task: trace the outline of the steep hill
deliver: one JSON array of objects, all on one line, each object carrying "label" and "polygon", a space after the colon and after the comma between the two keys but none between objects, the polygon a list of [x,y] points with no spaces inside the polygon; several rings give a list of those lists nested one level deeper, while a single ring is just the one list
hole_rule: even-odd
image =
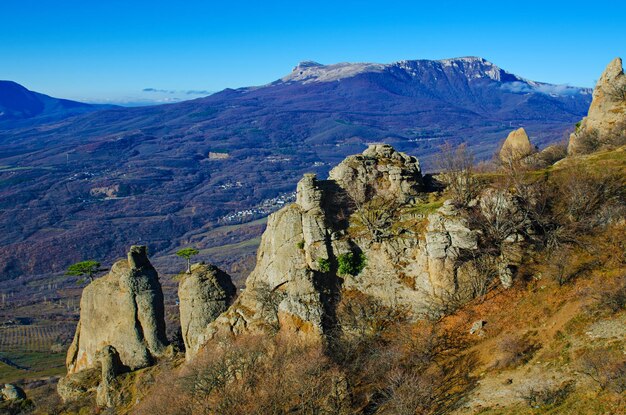
[{"label": "steep hill", "polygon": [[[556,86],[529,81],[507,72],[480,58],[462,58],[437,61],[404,61],[391,64],[300,64],[288,75],[266,86],[226,90],[202,99],[157,107],[112,109],[33,127],[0,131],[0,224],[5,231],[0,238],[0,280],[61,272],[70,262],[92,257],[108,261],[124,253],[120,247],[149,240],[150,250],[159,257],[186,243],[206,248],[225,243],[208,235],[216,226],[233,224],[266,215],[290,198],[302,173],[313,172],[323,176],[346,155],[361,152],[369,142],[385,141],[398,149],[420,157],[427,171],[433,155],[443,141],[466,141],[480,157],[490,157],[498,142],[511,130],[523,125],[538,146],[559,140],[571,125],[584,115],[592,94],[586,89]],[[239,244],[251,235],[234,234],[226,243]],[[15,290],[24,285],[18,280]]]},{"label": "steep hill", "polygon": [[31,126],[59,120],[73,116],[114,107],[110,105],[95,105],[63,99],[55,98],[37,92],[31,91],[19,84],[11,81],[6,81],[0,80],[0,130],[12,128]]}]

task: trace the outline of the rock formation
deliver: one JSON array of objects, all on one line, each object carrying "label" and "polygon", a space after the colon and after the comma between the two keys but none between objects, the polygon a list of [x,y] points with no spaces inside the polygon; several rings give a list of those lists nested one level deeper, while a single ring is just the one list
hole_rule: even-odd
[{"label": "rock formation", "polygon": [[[365,304],[374,304],[391,309],[408,311],[416,319],[433,308],[433,300],[452,295],[468,299],[472,297],[473,278],[478,278],[481,272],[467,259],[479,255],[479,234],[450,202],[424,213],[411,206],[424,202],[426,195],[419,163],[415,158],[398,152],[388,145],[372,145],[362,154],[349,157],[331,171],[328,180],[319,180],[309,173],[298,183],[296,202],[271,215],[258,250],[256,267],[246,281],[246,288],[230,308],[207,327],[197,338],[206,341],[216,336],[235,335],[246,332],[288,331],[315,342],[325,338],[324,334],[339,327],[348,331],[350,315],[339,311],[341,302],[354,296],[365,298]],[[513,271],[510,255],[503,254],[494,261],[494,267],[499,266],[502,283],[508,287]],[[342,272],[341,265],[348,257],[363,261],[350,272]],[[497,199],[500,212],[508,212],[510,199]],[[484,207],[477,201],[474,205],[478,210]],[[485,203],[484,208],[489,209],[493,204]],[[195,348],[187,358],[193,358]]]},{"label": "rock formation", "polygon": [[626,130],[626,76],[623,71],[621,58],[615,58],[607,67],[597,83],[593,93],[593,99],[588,114],[577,127],[576,131],[570,135],[568,153],[572,155],[590,150],[585,147],[609,143],[621,136],[623,145],[624,130]]},{"label": "rock formation", "polygon": [[163,296],[157,273],[148,260],[146,246],[131,246],[127,260],[121,260],[115,263],[107,275],[92,282],[83,291],[80,304],[81,312],[74,339],[68,351],[66,363],[69,375],[97,365],[99,351],[108,346],[112,346],[119,354],[121,364],[132,370],[147,366],[164,353],[167,342],[165,331]]},{"label": "rock formation", "polygon": [[96,392],[96,402],[99,406],[108,407],[113,407],[114,405],[112,393],[114,389],[112,383],[116,376],[123,370],[119,355],[117,351],[113,346],[107,345],[98,352],[98,358],[101,368],[101,380]]},{"label": "rock formation", "polygon": [[26,399],[26,395],[24,391],[19,387],[15,385],[6,383],[0,391],[0,400],[13,401],[22,400]]},{"label": "rock formation", "polygon": [[512,131],[507,137],[501,148],[499,156],[502,162],[512,161],[518,161],[532,154],[533,150],[534,149],[524,128],[519,128],[519,129]]},{"label": "rock formation", "polygon": [[183,274],[179,284],[178,292],[180,305],[180,319],[182,334],[186,350],[186,357],[189,359],[197,353],[199,347],[206,342],[205,333],[206,327],[228,308],[236,293],[236,289],[231,280],[230,276],[215,266],[207,264],[200,263],[192,265],[190,274]]}]

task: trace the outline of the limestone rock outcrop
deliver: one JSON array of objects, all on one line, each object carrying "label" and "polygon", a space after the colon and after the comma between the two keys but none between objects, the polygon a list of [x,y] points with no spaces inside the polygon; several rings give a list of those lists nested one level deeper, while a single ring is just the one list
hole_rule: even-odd
[{"label": "limestone rock outcrop", "polygon": [[342,188],[349,192],[352,197],[366,200],[374,195],[396,199],[404,204],[419,194],[423,189],[422,176],[419,162],[416,158],[394,150],[390,145],[370,145],[362,154],[350,156],[330,171],[329,179],[334,181]]},{"label": "limestone rock outcrop", "polygon": [[113,346],[108,345],[99,351],[97,356],[101,367],[101,380],[96,391],[96,402],[99,406],[106,407],[113,407],[115,406],[113,397],[114,387],[112,383],[115,378],[123,369],[118,352]]},{"label": "limestone rock outcrop", "polygon": [[[209,325],[204,336],[207,340],[217,335],[270,330],[287,330],[311,339],[318,339],[330,329],[342,324],[343,315],[337,313],[338,302],[352,295],[365,296],[370,303],[409,310],[416,316],[425,311],[433,294],[458,290],[462,283],[458,269],[462,252],[478,249],[478,236],[449,203],[428,217],[420,217],[416,220],[429,222],[425,235],[409,227],[394,229],[392,233],[379,233],[373,227],[361,226],[368,220],[366,211],[403,210],[424,195],[424,186],[418,160],[398,152],[388,145],[372,145],[362,154],[349,157],[331,171],[328,180],[319,180],[309,173],[298,183],[296,202],[271,215],[257,254],[257,265],[246,281],[246,289],[229,309]],[[348,255],[366,260],[357,275],[339,272],[339,262]],[[408,210],[403,218],[412,223],[416,216]],[[380,228],[394,228],[389,223],[381,223]],[[378,199],[385,201],[381,207],[372,202]]]},{"label": "limestone rock outcrop", "polygon": [[503,162],[520,160],[532,154],[534,149],[524,128],[519,128],[519,129],[512,131],[507,137],[499,153],[499,157]]},{"label": "limestone rock outcrop", "polygon": [[588,114],[577,127],[576,131],[570,135],[568,150],[569,155],[589,151],[585,147],[589,146],[589,141],[595,141],[598,146],[622,137],[619,144],[623,144],[626,127],[626,76],[623,70],[621,58],[616,58],[608,65],[597,83],[593,93],[593,97]]},{"label": "limestone rock outcrop", "polygon": [[205,333],[206,327],[228,308],[232,302],[236,293],[236,289],[229,275],[214,265],[199,263],[193,265],[189,274],[183,274],[180,281],[178,290],[181,328],[183,340],[185,345],[187,359],[191,359],[197,352],[200,346],[206,342]]},{"label": "limestone rock outcrop", "polygon": [[148,260],[146,246],[132,246],[128,254],[128,258],[115,263],[108,274],[95,280],[83,289],[80,306],[80,318],[74,339],[68,351],[66,363],[70,375],[85,369],[95,367],[98,361],[98,353],[107,346],[112,346],[117,352],[122,365],[132,370],[148,366],[158,357],[164,353],[167,343],[165,328],[163,295],[156,271]]},{"label": "limestone rock outcrop", "polygon": [[6,383],[0,391],[0,400],[13,401],[22,400],[26,399],[26,395],[23,389],[18,386],[11,384]]},{"label": "limestone rock outcrop", "polygon": [[[295,334],[306,340],[325,341],[338,329],[345,333],[360,323],[357,307],[405,311],[410,318],[418,318],[433,312],[434,303],[449,296],[461,301],[479,295],[479,280],[487,278],[500,279],[504,286],[510,286],[517,262],[522,235],[514,232],[505,234],[497,257],[492,255],[483,269],[476,259],[481,255],[481,231],[473,228],[467,216],[450,201],[431,207],[417,160],[386,145],[373,145],[360,155],[350,156],[331,171],[328,180],[318,180],[315,175],[306,174],[298,184],[296,202],[270,215],[257,254],[256,266],[246,281],[246,288],[231,306],[204,329],[197,331],[197,343],[187,357],[192,360],[202,343],[217,338],[245,333],[282,331]],[[512,196],[503,194],[485,194],[471,205],[481,216],[508,215],[516,224],[512,229],[525,229],[522,216],[519,224],[514,221],[518,212]],[[360,304],[348,304],[354,300]]]}]

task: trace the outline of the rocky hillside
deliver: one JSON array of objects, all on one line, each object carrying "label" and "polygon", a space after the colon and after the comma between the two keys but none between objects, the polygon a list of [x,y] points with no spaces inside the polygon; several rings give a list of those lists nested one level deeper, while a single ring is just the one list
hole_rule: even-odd
[{"label": "rocky hillside", "polygon": [[[620,351],[626,344],[623,321],[626,292],[624,252],[625,148],[582,159],[566,159],[541,171],[528,166],[533,155],[518,156],[520,175],[505,162],[497,173],[473,177],[482,183],[467,204],[450,188],[441,196],[430,178],[422,176],[418,161],[385,145],[373,145],[360,155],[350,156],[331,171],[326,181],[307,174],[299,183],[296,202],[271,215],[257,255],[257,266],[248,278],[245,290],[233,301],[234,290],[227,274],[213,266],[198,264],[181,277],[179,291],[183,344],[153,355],[159,362],[155,367],[132,363],[133,356],[146,355],[143,347],[104,329],[89,333],[83,330],[102,320],[118,326],[134,315],[158,319],[159,297],[139,282],[153,270],[143,255],[139,265],[129,265],[140,248],[132,248],[128,260],[116,264],[109,275],[91,284],[83,296],[81,319],[74,343],[98,345],[85,353],[81,370],[75,370],[76,345],[68,353],[69,375],[58,384],[66,405],[84,405],[94,395],[99,406],[115,408],[116,413],[267,413],[268,405],[277,406],[274,413],[307,413],[300,406],[303,392],[309,391],[307,404],[321,413],[501,413],[524,413],[525,406],[547,409],[564,408],[591,414],[599,408],[617,413],[626,403],[618,397],[625,389],[620,380],[626,363]],[[97,286],[102,288],[96,298],[106,299],[120,291],[103,283],[130,278],[131,296],[148,295],[152,309],[138,312],[125,311],[125,307],[96,307],[89,304]],[[159,324],[142,325],[140,333],[148,339],[158,337]],[[175,398],[177,405],[164,407],[162,399]],[[175,351],[184,347],[186,364]],[[523,131],[512,135],[517,144]],[[160,372],[155,387],[150,379]],[[217,382],[206,390],[203,382]],[[579,403],[583,393],[591,400]]]},{"label": "rocky hillside", "polygon": [[144,246],[132,246],[127,258],[116,262],[107,275],[92,282],[83,290],[80,321],[67,358],[67,374],[55,385],[59,397],[51,392],[54,382],[26,387],[26,395],[5,400],[1,407],[16,413],[106,411],[123,414],[276,414],[299,413],[338,414],[476,414],[623,413],[626,408],[626,323],[626,147],[603,142],[602,150],[586,155],[566,155],[565,149],[551,148],[538,152],[523,128],[509,133],[493,166],[476,172],[466,146],[449,147],[441,155],[443,170],[434,177],[424,174],[419,160],[384,144],[370,145],[364,152],[349,156],[331,170],[326,180],[307,173],[298,182],[295,201],[270,215],[257,252],[256,265],[238,294],[226,272],[214,265],[199,263],[177,276],[181,328],[177,334],[166,340],[162,286]]},{"label": "rocky hillside", "polygon": [[[301,176],[310,171],[324,178],[330,169],[348,155],[362,152],[370,142],[385,142],[406,153],[419,156],[425,168],[433,168],[432,158],[443,142],[467,142],[480,158],[490,158],[499,141],[513,128],[524,126],[540,147],[559,140],[585,113],[591,98],[589,89],[568,88],[528,81],[480,58],[464,58],[439,61],[416,60],[384,65],[370,64],[299,64],[292,73],[268,85],[219,92],[206,98],[170,105],[142,108],[119,108],[37,126],[0,129],[0,222],[5,231],[0,237],[0,278],[21,296],[27,283],[59,274],[71,263],[91,257],[109,262],[124,254],[123,247],[137,243],[138,234],[155,255],[155,262],[175,272],[171,255],[181,245],[193,244],[206,250],[224,243],[211,233],[217,228],[263,217],[289,201]],[[249,228],[231,235],[230,245],[251,239]],[[222,260],[219,265],[231,271],[231,264]],[[260,229],[254,228],[254,237],[260,236]]]}]

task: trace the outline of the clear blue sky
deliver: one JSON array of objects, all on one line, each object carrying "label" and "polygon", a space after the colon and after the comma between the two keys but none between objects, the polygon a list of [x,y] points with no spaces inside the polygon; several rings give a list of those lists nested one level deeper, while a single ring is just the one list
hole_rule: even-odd
[{"label": "clear blue sky", "polygon": [[[289,72],[301,60],[313,60],[323,63],[350,61],[369,61],[386,63],[404,59],[435,59],[472,55],[481,56],[509,71],[530,79],[554,83],[591,86],[609,61],[616,56],[626,57],[626,1],[522,1],[516,2],[475,0],[461,1],[297,1],[172,1],[4,0],[0,6],[0,79],[14,80],[34,90],[61,97],[91,101],[181,98],[187,90],[217,91],[224,88],[266,84]],[[174,95],[163,92],[143,92],[144,88],[177,91]]]}]

